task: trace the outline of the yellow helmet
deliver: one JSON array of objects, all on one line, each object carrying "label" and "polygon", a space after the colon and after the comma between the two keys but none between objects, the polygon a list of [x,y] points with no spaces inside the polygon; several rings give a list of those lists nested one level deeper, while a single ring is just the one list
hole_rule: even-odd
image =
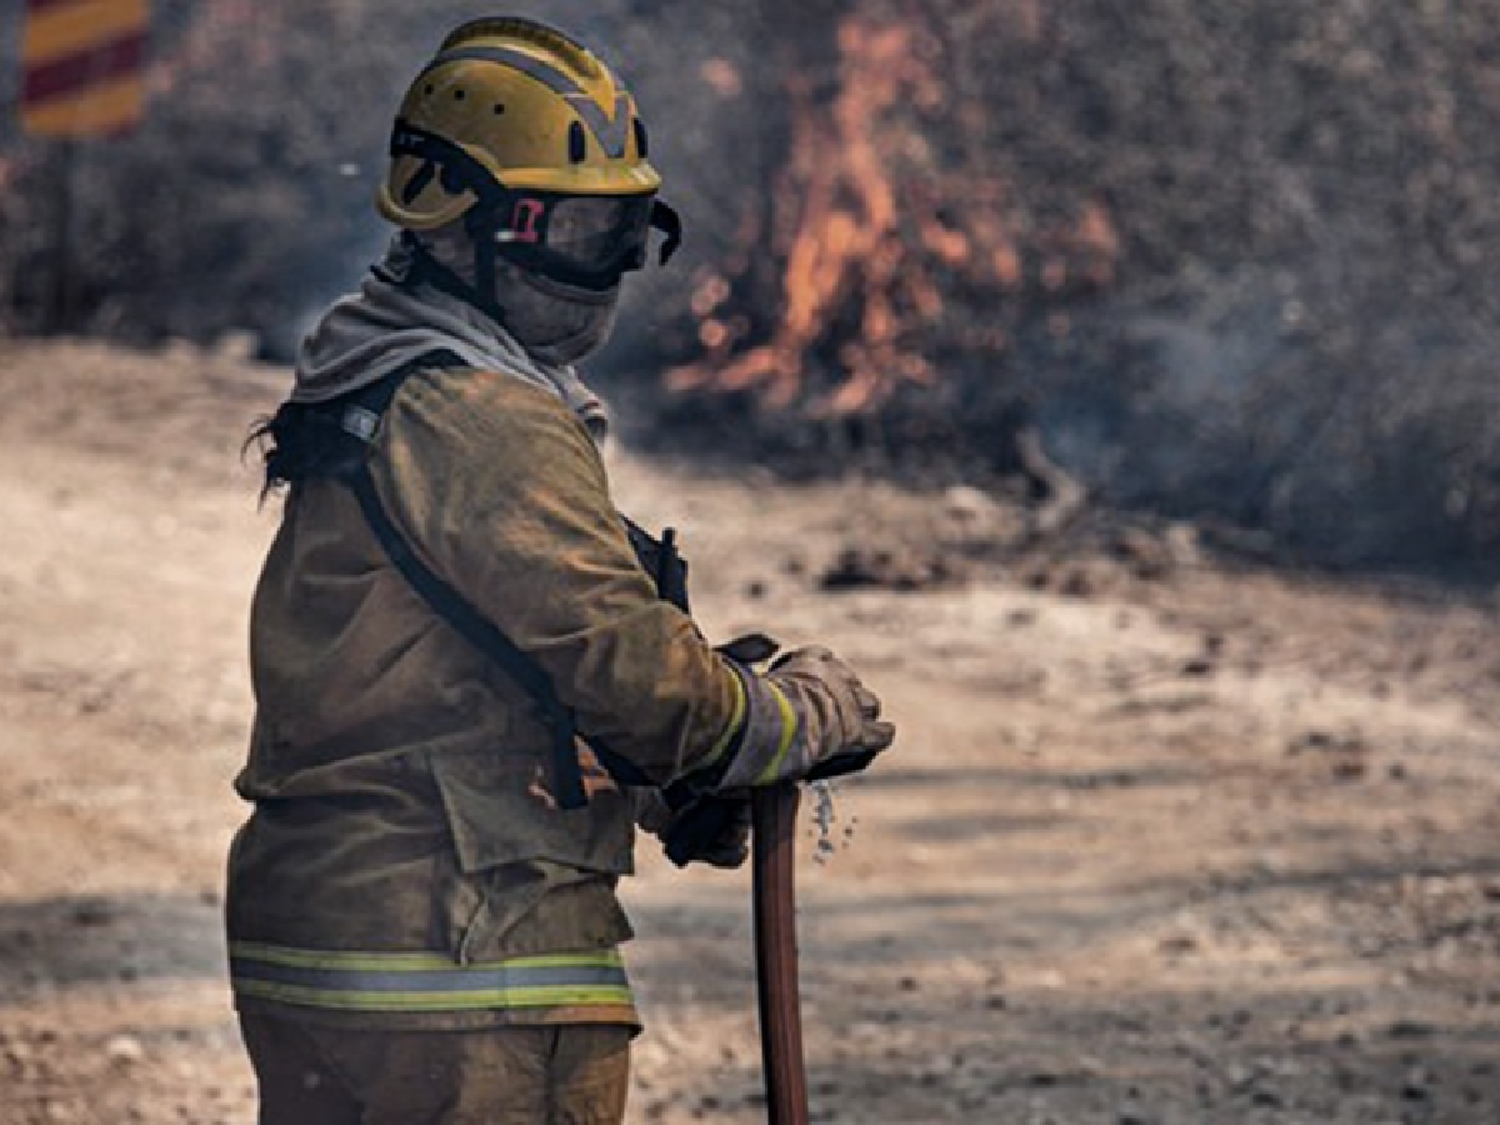
[{"label": "yellow helmet", "polygon": [[390,169],[377,201],[381,214],[408,230],[427,231],[456,220],[497,189],[582,195],[651,196],[662,180],[647,159],[647,135],[630,93],[606,65],[585,48],[558,30],[530,20],[509,17],[475,20],[455,30],[411,86],[401,106],[392,139]]},{"label": "yellow helmet", "polygon": [[681,242],[681,222],[673,210],[655,198],[662,179],[647,159],[647,134],[632,97],[614,73],[586,48],[556,29],[528,19],[505,17],[473,21],[452,32],[406,93],[392,133],[390,170],[377,198],[380,213],[409,232],[432,231],[462,218],[475,245],[479,301],[491,301],[497,256],[559,281],[593,289],[611,289],[625,272],[642,267],[651,228],[666,234],[660,261],[665,262]]}]

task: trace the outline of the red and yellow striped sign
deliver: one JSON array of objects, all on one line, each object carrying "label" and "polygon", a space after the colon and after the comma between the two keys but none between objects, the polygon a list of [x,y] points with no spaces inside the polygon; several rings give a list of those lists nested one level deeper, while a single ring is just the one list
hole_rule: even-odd
[{"label": "red and yellow striped sign", "polygon": [[28,0],[22,59],[24,69],[22,111],[24,129],[34,135],[69,137],[113,136],[127,131],[138,122],[143,112],[148,0]]}]

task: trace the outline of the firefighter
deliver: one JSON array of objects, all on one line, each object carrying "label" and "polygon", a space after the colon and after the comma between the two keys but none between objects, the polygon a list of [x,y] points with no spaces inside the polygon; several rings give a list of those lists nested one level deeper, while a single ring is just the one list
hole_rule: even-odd
[{"label": "firefighter", "polygon": [[282,521],[253,596],[250,657],[257,708],[248,761],[235,786],[254,809],[231,847],[227,909],[232,985],[261,1096],[261,1121],[275,1125],[620,1122],[627,1090],[629,1041],[640,1027],[618,947],[632,935],[615,890],[630,869],[637,820],[674,844],[676,857],[732,866],[745,860],[745,797],[751,787],[864,766],[893,740],[875,696],[827,649],[799,649],[766,666],[763,643],[711,648],[687,616],[676,555],[616,513],[598,450],[608,419],[573,367],[608,336],[624,276],[677,244],[681,225],[662,201],[634,100],[612,71],[571,37],[530,20],[494,17],[460,26],[411,85],[398,113],[379,211],[400,230],[357,294],[334,303],[303,343],[292,394],[265,428],[268,487],[287,486]]}]

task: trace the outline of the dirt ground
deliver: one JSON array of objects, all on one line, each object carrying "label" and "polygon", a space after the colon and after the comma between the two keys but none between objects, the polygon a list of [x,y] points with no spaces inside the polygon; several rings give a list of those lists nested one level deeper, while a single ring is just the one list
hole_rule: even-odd
[{"label": "dirt ground", "polygon": [[[1489,600],[1227,567],[1210,561],[1189,528],[1139,529],[1068,551],[1021,549],[1024,515],[970,491],[915,497],[886,486],[775,487],[768,479],[720,480],[614,453],[619,502],[644,523],[680,527],[705,630],[718,638],[755,626],[792,643],[823,639],[863,668],[901,728],[898,747],[874,774],[841,785],[825,863],[809,817],[799,873],[806,1038],[817,1122],[1157,1125],[1500,1123],[1500,637]],[[227,997],[219,920],[222,856],[243,811],[230,790],[250,715],[244,649],[246,603],[277,509],[257,510],[255,476],[237,457],[248,420],[275,404],[286,376],[223,353],[0,344],[0,1122],[251,1123],[255,1099]],[[747,873],[676,872],[643,846],[643,870],[628,892],[641,937],[628,951],[649,1029],[638,1045],[632,1123],[761,1122]],[[851,589],[823,590],[830,571],[856,581]],[[880,551],[839,561],[861,543]]]}]

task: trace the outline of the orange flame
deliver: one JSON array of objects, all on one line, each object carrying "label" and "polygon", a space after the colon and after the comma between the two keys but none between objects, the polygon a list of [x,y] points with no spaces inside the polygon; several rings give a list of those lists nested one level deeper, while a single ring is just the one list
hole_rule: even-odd
[{"label": "orange flame", "polygon": [[[784,312],[765,343],[737,353],[736,348],[753,331],[749,317],[727,315],[748,260],[703,273],[692,302],[703,353],[697,361],[667,374],[670,389],[755,390],[771,408],[786,408],[806,396],[812,368],[833,367],[833,387],[808,404],[814,414],[844,414],[871,409],[904,383],[931,384],[937,377],[926,349],[945,316],[944,283],[956,281],[999,296],[1021,291],[1029,283],[1005,185],[944,175],[930,145],[912,124],[910,115],[939,111],[964,134],[984,137],[991,108],[968,103],[950,105],[939,72],[937,39],[918,21],[884,22],[853,14],[838,26],[839,86],[831,105],[816,105],[806,82],[792,84],[794,106],[791,154],[772,204],[770,229],[792,231],[785,244],[771,247],[784,264],[781,280]],[[1037,283],[1047,292],[1103,287],[1111,283],[1122,246],[1110,215],[1103,203],[1090,203],[1073,222],[1037,238]],[[1043,18],[1038,0],[1015,0],[1019,35],[1035,38]],[[1004,347],[1004,331],[992,325],[960,337],[991,349]],[[761,233],[754,225],[744,232],[744,245],[753,247]]]},{"label": "orange flame", "polygon": [[[911,256],[889,155],[880,143],[881,127],[891,108],[906,101],[929,107],[941,100],[941,90],[926,59],[933,53],[913,26],[881,26],[853,16],[839,27],[838,44],[842,58],[839,93],[823,114],[814,109],[804,82],[792,90],[798,103],[790,159],[778,198],[800,201],[782,280],[786,310],[770,342],[714,366],[736,339],[735,325],[709,317],[732,296],[732,282],[717,273],[705,276],[692,305],[703,321],[699,335],[711,362],[672,371],[667,382],[676,389],[710,385],[727,390],[760,388],[770,406],[786,407],[802,393],[808,354],[822,339],[833,316],[852,300],[860,305],[858,339],[840,350],[844,381],[814,409],[838,414],[858,410],[888,393],[896,380],[930,381],[933,373],[924,359],[910,350],[906,338],[911,321],[931,322],[941,311],[941,299],[929,276],[904,270]],[[959,235],[929,220],[921,228],[923,238],[950,256],[962,253]]]}]

